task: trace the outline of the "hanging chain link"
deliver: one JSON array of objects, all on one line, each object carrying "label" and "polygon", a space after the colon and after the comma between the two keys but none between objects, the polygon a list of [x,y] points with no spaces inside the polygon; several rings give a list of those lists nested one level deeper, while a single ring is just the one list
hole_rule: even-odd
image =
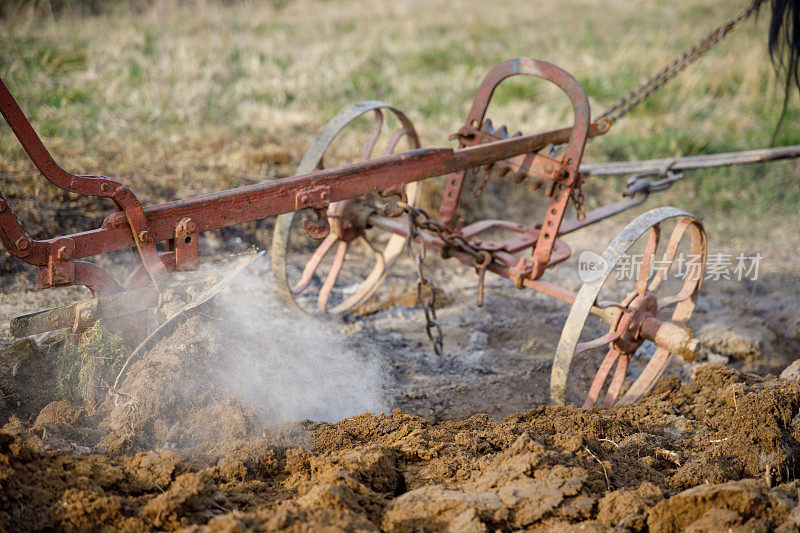
[{"label": "hanging chain link", "polygon": [[585,220],[586,218],[585,198],[582,189],[582,184],[579,184],[571,190],[570,197],[576,210],[577,214],[577,220],[581,222]]},{"label": "hanging chain link", "polygon": [[475,260],[476,264],[482,262],[484,255],[484,251],[472,245],[467,239],[460,235],[452,233],[444,224],[431,218],[429,214],[423,209],[418,207],[412,206],[403,202],[397,202],[397,206],[410,215],[411,222],[416,230],[425,230],[432,233],[441,239],[444,243],[445,247],[443,255],[448,258],[448,251],[455,251],[463,253],[469,256]]},{"label": "hanging chain link", "polygon": [[756,13],[764,0],[754,0],[751,5],[737,15],[713,30],[676,58],[661,70],[654,74],[638,87],[626,94],[599,116],[597,121],[605,120],[611,125],[643,102],[686,68],[704,55],[724,38],[728,33]]},{"label": "hanging chain link", "polygon": [[[443,257],[447,257],[454,251],[470,256],[474,261],[476,271],[478,275],[478,306],[482,306],[484,298],[484,284],[485,274],[488,268],[494,260],[492,253],[488,250],[477,248],[461,235],[454,234],[443,224],[433,219],[424,209],[410,205],[401,201],[396,204],[397,209],[393,209],[387,205],[381,212],[390,216],[396,216],[403,212],[408,214],[409,220],[409,242],[419,240],[419,251],[414,254],[409,243],[409,249],[417,265],[417,300],[423,303],[426,320],[426,332],[433,345],[436,354],[441,356],[443,345],[443,335],[441,326],[436,315],[436,291],[432,281],[425,276],[423,268],[426,252],[426,248],[422,240],[421,231],[426,231],[438,237],[444,244],[442,252]],[[424,288],[427,284],[430,292],[427,298],[423,300]]]},{"label": "hanging chain link", "polygon": [[[436,289],[431,280],[427,279],[424,273],[424,262],[426,254],[424,243],[420,242],[418,251],[414,255],[412,247],[414,240],[421,237],[420,232],[422,225],[414,207],[399,201],[397,206],[409,214],[409,252],[414,257],[417,268],[417,301],[422,303],[426,321],[426,334],[431,342],[436,355],[441,355],[443,351],[443,332],[436,313]],[[428,297],[423,299],[424,289],[427,284],[429,291]]]}]

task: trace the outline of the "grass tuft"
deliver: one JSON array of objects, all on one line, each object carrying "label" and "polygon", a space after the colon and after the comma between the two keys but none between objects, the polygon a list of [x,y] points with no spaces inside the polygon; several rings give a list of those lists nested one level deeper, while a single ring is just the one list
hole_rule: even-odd
[{"label": "grass tuft", "polygon": [[57,384],[57,393],[60,397],[76,401],[83,401],[88,407],[92,407],[105,396],[109,385],[113,382],[124,363],[124,344],[121,338],[103,329],[102,323],[98,322],[83,334],[80,344],[66,342],[58,355],[56,360],[58,373]]}]

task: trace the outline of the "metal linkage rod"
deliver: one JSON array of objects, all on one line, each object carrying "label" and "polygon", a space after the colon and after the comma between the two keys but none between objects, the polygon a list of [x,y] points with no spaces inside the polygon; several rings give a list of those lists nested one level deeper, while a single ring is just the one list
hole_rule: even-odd
[{"label": "metal linkage rod", "polygon": [[655,159],[638,161],[610,162],[582,164],[579,170],[585,175],[590,175],[663,174],[668,170],[677,171],[759,163],[800,157],[800,145],[705,155]]}]

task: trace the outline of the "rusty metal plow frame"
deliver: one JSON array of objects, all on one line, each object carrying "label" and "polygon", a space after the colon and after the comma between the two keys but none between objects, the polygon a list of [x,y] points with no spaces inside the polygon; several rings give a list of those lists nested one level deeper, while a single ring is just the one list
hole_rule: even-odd
[{"label": "rusty metal plow frame", "polygon": [[[130,190],[115,180],[101,176],[79,176],[68,173],[55,163],[4,84],[0,80],[0,110],[28,155],[45,178],[62,189],[80,194],[111,198],[119,210],[106,218],[100,228],[45,240],[33,240],[0,194],[0,239],[11,254],[39,268],[40,288],[83,284],[100,298],[26,315],[12,320],[12,333],[19,337],[63,327],[84,327],[105,313],[128,314],[148,308],[158,302],[168,271],[191,269],[198,264],[200,233],[279,214],[272,253],[280,292],[289,301],[305,286],[324,255],[338,242],[335,262],[317,301],[321,312],[343,312],[366,300],[385,276],[389,266],[410,238],[477,269],[480,281],[487,270],[512,280],[517,288],[528,287],[574,305],[553,366],[553,401],[563,401],[566,377],[582,325],[589,313],[598,315],[612,327],[608,334],[593,341],[595,345],[611,344],[628,356],[645,340],[653,341],[662,350],[692,358],[699,347],[685,325],[696,297],[697,284],[672,322],[655,318],[659,303],[642,280],[631,297],[616,305],[599,307],[591,283],[577,293],[540,279],[547,269],[569,258],[572,251],[559,237],[639,205],[651,192],[640,183],[629,198],[586,212],[584,218],[563,221],[570,201],[582,212],[581,160],[587,139],[608,132],[608,121],[591,122],[588,97],[576,78],[553,64],[527,57],[504,61],[489,72],[481,84],[466,123],[456,135],[459,148],[420,148],[414,126],[399,110],[378,101],[363,102],[339,114],[319,134],[294,177],[143,207]],[[534,134],[507,137],[504,127],[496,131],[485,116],[491,96],[502,81],[514,75],[531,75],[557,85],[570,99],[575,119],[571,127]],[[465,226],[454,218],[467,173],[477,168],[513,174],[516,182],[527,181],[531,188],[542,188],[550,199],[544,221],[531,227],[503,220],[485,220]],[[358,238],[367,226],[394,233],[386,250],[375,250],[376,265],[354,297],[329,309],[328,297],[343,262],[348,241]],[[319,222],[305,225],[306,234],[322,240],[303,280],[292,290],[285,272],[287,232],[298,210],[314,210]],[[373,127],[359,162],[330,169],[323,168],[322,159],[329,144],[349,122],[369,111],[376,113]],[[660,208],[638,218],[614,242],[606,260],[613,264],[623,243],[651,228],[649,245],[658,245],[658,224],[666,218],[683,217],[682,228],[691,231],[694,246],[705,256],[705,235],[697,219],[674,208]],[[436,231],[414,231],[392,204],[418,216],[419,180],[448,175],[438,223],[427,218],[427,226]],[[142,262],[121,286],[97,266],[79,259],[135,246]],[[382,109],[393,113],[401,122],[383,155],[370,158],[383,122]],[[514,232],[515,236],[502,242],[481,241],[475,237],[496,226]],[[634,387],[624,399],[645,393],[666,365],[658,365],[653,379]],[[382,207],[369,206],[361,199],[371,192],[387,200]],[[390,153],[403,136],[413,148],[399,153]],[[619,364],[612,386],[619,390]],[[560,156],[551,147],[567,144]],[[398,196],[404,201],[394,204],[388,199]],[[167,243],[163,251],[155,247],[158,242]],[[530,257],[517,256],[530,248]],[[605,380],[604,367],[597,374]]]},{"label": "rusty metal plow frame", "polygon": [[[67,173],[52,158],[4,84],[0,81],[0,110],[25,150],[44,177],[59,188],[79,194],[112,198],[120,211],[109,216],[98,229],[40,241],[32,240],[4,198],[0,197],[0,237],[11,254],[40,268],[40,288],[83,284],[99,294],[117,292],[123,288],[95,266],[75,260],[134,246],[138,248],[145,269],[157,287],[167,270],[193,268],[196,264],[197,235],[201,232],[308,208],[325,209],[333,203],[349,199],[370,191],[395,190],[415,181],[459,171],[536,151],[551,143],[570,142],[568,153],[575,154],[559,183],[568,188],[577,178],[578,166],[587,135],[601,133],[594,127],[590,133],[588,99],[579,83],[565,71],[549,63],[532,59],[516,59],[501,64],[498,68],[504,71],[530,74],[551,81],[563,88],[572,101],[576,116],[574,127],[517,137],[454,150],[450,148],[423,148],[385,156],[328,170],[320,170],[282,180],[270,181],[143,208],[130,190],[113,179],[100,176],[80,176]],[[138,288],[141,278],[132,274],[125,289]],[[167,242],[168,250],[157,253],[156,242]],[[568,195],[561,194],[558,200],[565,205]]]}]

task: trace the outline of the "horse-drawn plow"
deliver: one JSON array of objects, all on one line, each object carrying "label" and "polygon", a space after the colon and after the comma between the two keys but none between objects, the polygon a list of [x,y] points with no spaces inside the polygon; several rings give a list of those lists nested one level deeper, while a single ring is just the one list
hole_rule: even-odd
[{"label": "horse-drawn plow", "polygon": [[[319,134],[292,177],[144,207],[130,188],[112,178],[69,174],[55,162],[4,84],[0,83],[0,104],[3,116],[42,175],[55,186],[75,194],[112,199],[117,208],[97,229],[41,240],[32,239],[4,197],[0,196],[0,237],[10,254],[38,268],[41,289],[74,285],[90,288],[94,299],[17,317],[11,323],[12,334],[21,337],[63,328],[79,332],[101,319],[133,315],[158,306],[173,271],[193,270],[198,264],[203,232],[278,215],[273,237],[272,260],[278,291],[290,304],[313,299],[320,313],[350,313],[372,296],[402,252],[410,246],[433,250],[475,269],[478,279],[478,304],[482,302],[484,277],[488,271],[508,279],[518,288],[532,289],[572,305],[555,355],[551,378],[551,401],[565,403],[569,370],[574,356],[590,349],[607,349],[584,404],[594,406],[605,388],[604,406],[636,401],[652,389],[675,353],[690,361],[696,357],[700,344],[687,327],[703,280],[707,253],[705,231],[700,219],[672,206],[653,209],[636,218],[611,242],[603,256],[602,271],[575,293],[543,278],[548,271],[573,255],[563,237],[641,204],[651,192],[672,184],[689,159],[657,162],[634,177],[622,200],[587,211],[581,189],[585,176],[604,171],[599,166],[580,167],[587,140],[606,133],[612,124],[607,118],[592,122],[587,94],[575,78],[556,65],[533,59],[512,59],[492,69],[481,84],[464,126],[453,136],[459,147],[422,148],[412,122],[398,109],[377,101],[362,102],[340,113]],[[493,92],[504,79],[520,75],[536,77],[556,85],[570,100],[573,116],[571,126],[544,132],[509,136],[505,127],[496,128],[486,114]],[[467,223],[457,216],[460,198],[470,188],[479,194],[489,180],[501,178],[541,192],[548,199],[544,217],[535,224],[493,219]],[[372,114],[373,124],[357,162],[326,169],[324,160],[328,146],[357,117]],[[646,241],[639,270],[623,297],[612,301],[601,298],[601,290],[622,256],[641,238]],[[140,263],[121,283],[87,258],[134,247]],[[301,225],[314,250],[298,277],[290,280],[290,229],[298,227],[300,210],[312,214]],[[359,282],[343,290],[336,285],[355,246],[366,247],[375,262]],[[448,176],[437,220],[419,207],[422,180]],[[644,369],[622,395],[630,359],[646,340],[658,347]],[[798,155],[797,147],[724,157],[717,164],[748,163]],[[699,259],[696,266],[671,291],[667,279],[680,249]],[[425,307],[428,331],[437,352],[441,350],[441,331],[435,317],[435,291],[429,290]],[[382,154],[375,155],[376,141],[387,123],[387,115],[393,115],[400,126],[390,133]],[[604,334],[587,339],[583,330],[590,315],[606,324]],[[421,253],[417,255],[420,299],[425,285]],[[320,281],[319,266],[332,253],[333,259],[324,280]],[[384,234],[379,244],[366,236],[377,231]],[[665,223],[672,227],[670,235],[661,235]],[[575,218],[566,218],[570,206],[574,206]],[[214,286],[204,294],[206,299],[214,295]],[[623,164],[620,173],[635,171]],[[402,141],[410,149],[397,151]]]}]

